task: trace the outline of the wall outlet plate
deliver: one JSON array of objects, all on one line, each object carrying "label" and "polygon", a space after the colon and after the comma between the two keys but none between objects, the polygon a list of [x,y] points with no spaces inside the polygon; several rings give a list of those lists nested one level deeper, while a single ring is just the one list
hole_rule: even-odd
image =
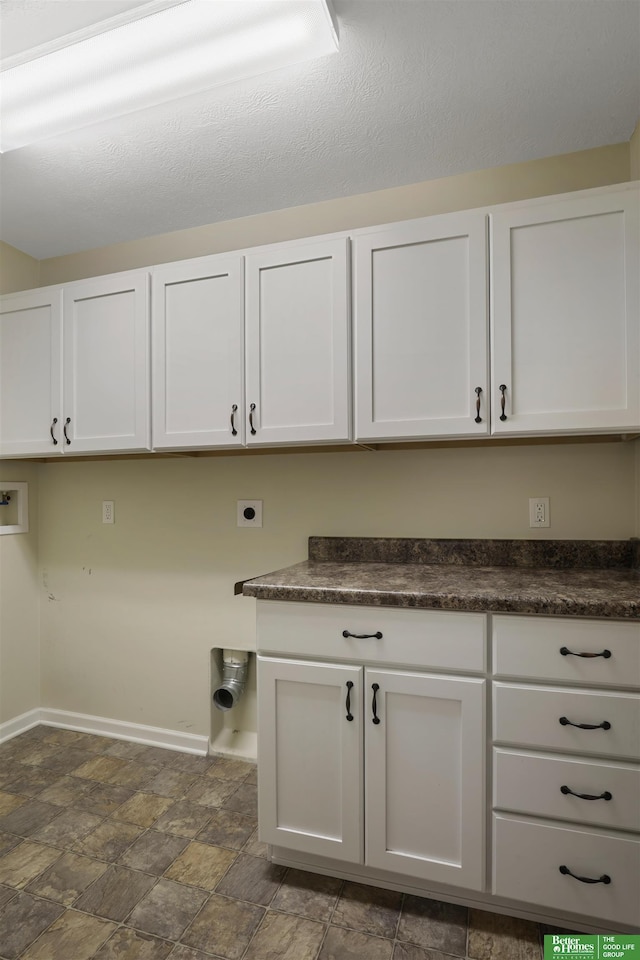
[{"label": "wall outlet plate", "polygon": [[541,497],[539,498],[533,498],[529,499],[529,524],[530,528],[546,527],[550,527],[549,504],[549,497]]},{"label": "wall outlet plate", "polygon": [[263,527],[262,519],[263,504],[263,500],[237,500],[237,527]]}]

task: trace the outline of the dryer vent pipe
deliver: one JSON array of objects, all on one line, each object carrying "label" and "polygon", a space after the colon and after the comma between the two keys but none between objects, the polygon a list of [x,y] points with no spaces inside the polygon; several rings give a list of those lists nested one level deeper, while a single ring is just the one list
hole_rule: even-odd
[{"label": "dryer vent pipe", "polygon": [[222,711],[228,711],[239,701],[245,689],[247,680],[249,655],[247,651],[223,649],[223,669],[221,685],[213,692],[213,701],[216,707]]}]

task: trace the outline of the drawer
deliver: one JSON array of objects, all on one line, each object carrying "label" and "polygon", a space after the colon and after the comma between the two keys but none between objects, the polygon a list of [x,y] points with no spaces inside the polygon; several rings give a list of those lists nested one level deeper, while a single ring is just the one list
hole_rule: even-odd
[{"label": "drawer", "polygon": [[[382,608],[354,605],[296,603],[262,601],[257,603],[257,648],[262,653],[320,657],[324,659],[384,663],[469,672],[484,672],[486,663],[486,619],[485,615],[396,608]],[[344,632],[370,635],[365,639],[342,636]]]},{"label": "drawer", "polygon": [[[496,676],[514,677],[607,686],[640,687],[640,623],[617,623],[604,620],[598,621],[528,617],[493,616],[492,623],[493,669]],[[573,655],[581,653],[598,654],[609,650],[611,657],[596,656],[584,657]],[[572,652],[564,655],[559,652],[564,649]]]},{"label": "drawer", "polygon": [[[640,899],[640,839],[633,837],[616,836],[602,831],[571,828],[494,815],[493,849],[494,853],[492,891],[495,895],[560,912],[582,915],[592,923],[599,920],[606,926],[610,924],[637,925]],[[573,874],[593,879],[606,875],[610,877],[611,883],[584,883],[560,872],[559,866],[566,866]]]},{"label": "drawer", "polygon": [[[556,756],[494,749],[494,808],[554,819],[568,820],[608,828],[640,832],[640,767],[631,766],[588,759],[573,759]],[[592,800],[575,796],[576,793],[599,797],[604,793],[606,798]]]},{"label": "drawer", "polygon": [[[609,693],[495,682],[493,691],[494,707],[494,739],[502,743],[556,750],[565,753],[591,754],[606,757],[638,760],[640,753],[640,695],[631,693]],[[609,722],[610,728],[582,729],[572,724],[599,724]],[[570,724],[561,724],[560,718],[565,718]]]}]

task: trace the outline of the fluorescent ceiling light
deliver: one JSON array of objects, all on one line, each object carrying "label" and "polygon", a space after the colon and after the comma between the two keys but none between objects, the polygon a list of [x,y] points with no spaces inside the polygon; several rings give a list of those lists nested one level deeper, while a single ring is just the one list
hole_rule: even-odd
[{"label": "fluorescent ceiling light", "polygon": [[285,66],[335,52],[339,48],[335,26],[326,0],[187,0],[155,12],[134,20],[7,68],[0,75],[0,150],[4,152],[91,124],[199,92],[217,85],[260,74]]}]

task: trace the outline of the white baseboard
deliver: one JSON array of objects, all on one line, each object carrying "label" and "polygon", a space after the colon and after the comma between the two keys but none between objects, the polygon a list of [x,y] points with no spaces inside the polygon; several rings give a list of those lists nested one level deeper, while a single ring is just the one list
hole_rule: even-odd
[{"label": "white baseboard", "polygon": [[23,733],[36,726],[41,722],[40,717],[41,710],[36,708],[1,724],[0,725],[0,744],[11,739]]},{"label": "white baseboard", "polygon": [[39,724],[118,739],[200,755],[207,755],[209,746],[208,737],[101,717],[47,708],[40,708],[0,725],[0,743],[13,737]]}]

